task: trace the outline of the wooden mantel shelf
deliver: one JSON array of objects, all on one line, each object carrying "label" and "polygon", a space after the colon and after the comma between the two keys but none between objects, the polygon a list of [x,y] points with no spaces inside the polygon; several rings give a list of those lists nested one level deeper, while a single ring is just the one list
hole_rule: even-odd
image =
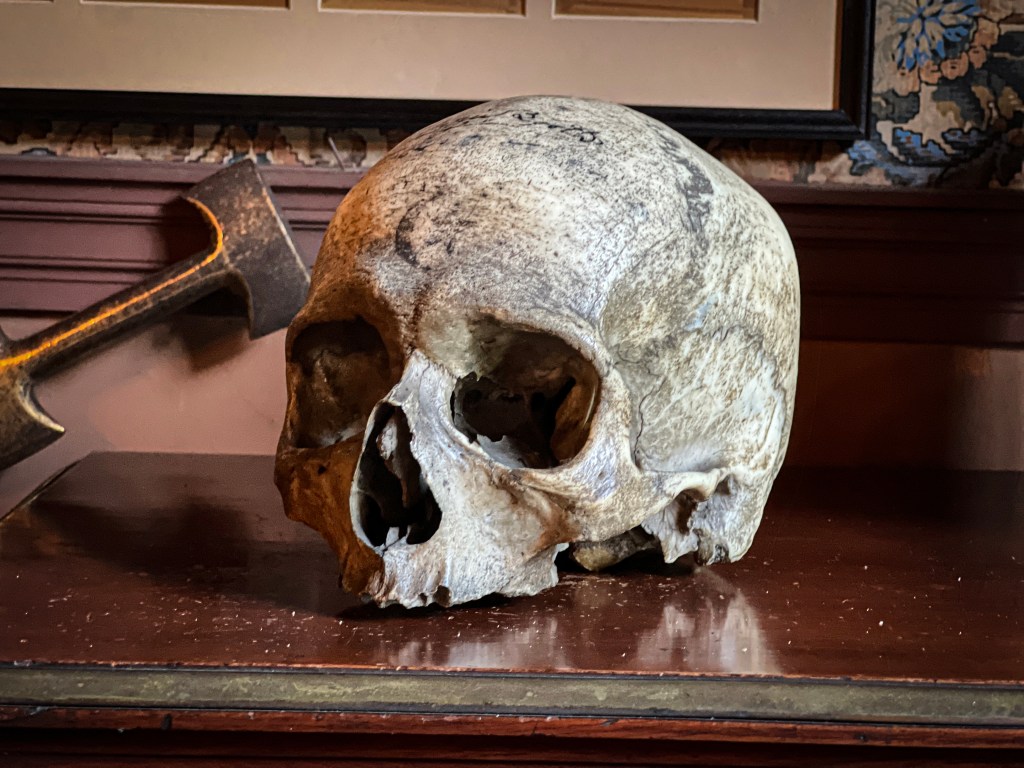
[{"label": "wooden mantel shelf", "polygon": [[1024,476],[1015,474],[784,470],[754,546],[742,562],[695,570],[636,562],[603,575],[564,574],[560,586],[533,598],[488,601],[448,610],[375,609],[338,591],[333,556],[315,534],[285,519],[271,479],[272,457],[95,453],[59,476],[0,522],[0,744],[0,752],[32,765],[110,752],[172,762],[182,756],[254,756],[408,764],[416,756],[442,763],[508,764],[528,756],[533,763],[596,765],[677,763],[773,764],[781,753],[821,764],[855,745],[876,745],[871,761],[943,760],[1003,765],[1024,759],[1024,653]]}]

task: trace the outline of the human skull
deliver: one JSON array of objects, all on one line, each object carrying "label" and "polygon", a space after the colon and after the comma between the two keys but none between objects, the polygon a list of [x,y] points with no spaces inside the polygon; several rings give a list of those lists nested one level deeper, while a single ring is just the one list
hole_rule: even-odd
[{"label": "human skull", "polygon": [[306,304],[289,327],[287,346],[288,405],[275,473],[288,515],[317,529],[339,555],[343,586],[381,605],[457,604],[491,594],[530,595],[557,583],[556,554],[572,545],[577,562],[596,569],[646,547],[658,546],[668,562],[693,551],[699,564],[736,560],[749,548],[789,439],[797,370],[800,287],[792,245],[777,215],[753,189],[696,146],[653,119],[615,104],[565,98],[527,97],[485,103],[435,124],[401,142],[348,193],[324,237]]}]

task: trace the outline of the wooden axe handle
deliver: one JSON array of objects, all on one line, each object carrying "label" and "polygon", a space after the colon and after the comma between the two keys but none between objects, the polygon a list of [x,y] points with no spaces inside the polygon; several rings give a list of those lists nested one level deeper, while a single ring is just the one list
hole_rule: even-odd
[{"label": "wooden axe handle", "polygon": [[152,275],[141,282],[68,317],[29,337],[13,342],[4,362],[10,366],[18,366],[26,376],[54,370],[138,326],[171,314],[226,284],[230,275],[222,259],[223,247],[219,239],[212,249],[178,262]]}]

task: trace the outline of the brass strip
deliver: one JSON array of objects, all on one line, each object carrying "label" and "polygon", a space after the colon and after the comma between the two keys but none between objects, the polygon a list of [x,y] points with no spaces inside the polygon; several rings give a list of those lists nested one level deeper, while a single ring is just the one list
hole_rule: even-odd
[{"label": "brass strip", "polygon": [[300,711],[507,714],[604,717],[714,718],[816,722],[887,723],[958,726],[1024,726],[1024,686],[1002,686],[764,678],[684,678],[603,676],[337,671],[115,668],[75,667],[0,667],[0,704],[54,707],[173,708],[228,710],[296,710]]}]

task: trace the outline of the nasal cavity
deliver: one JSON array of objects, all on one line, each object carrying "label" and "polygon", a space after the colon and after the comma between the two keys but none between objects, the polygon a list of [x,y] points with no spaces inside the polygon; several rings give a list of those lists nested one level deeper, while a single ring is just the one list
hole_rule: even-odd
[{"label": "nasal cavity", "polygon": [[372,428],[357,470],[357,495],[358,521],[367,540],[375,547],[386,549],[402,543],[413,545],[425,542],[438,530],[442,514],[422,475],[420,467],[411,450],[412,433],[403,410],[383,403],[377,410]]}]

